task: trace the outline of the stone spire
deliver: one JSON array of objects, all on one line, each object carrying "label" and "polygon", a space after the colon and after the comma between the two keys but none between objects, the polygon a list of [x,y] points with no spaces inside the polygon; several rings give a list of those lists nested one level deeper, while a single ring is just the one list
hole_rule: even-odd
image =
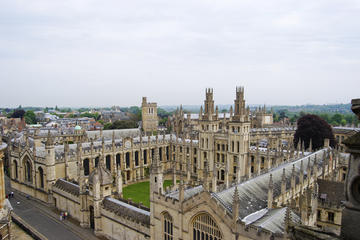
[{"label": "stone spire", "polygon": [[47,138],[46,145],[47,146],[52,146],[54,144],[53,141],[52,137],[51,136],[50,130],[48,130]]},{"label": "stone spire", "polygon": [[303,184],[304,178],[304,173],[303,164],[303,160],[301,160],[300,170],[300,174],[299,179],[300,184]]},{"label": "stone spire", "polygon": [[[182,202],[184,201],[185,196],[185,192],[183,180],[181,178],[179,186],[179,201]],[[181,175],[182,177],[182,174]]]},{"label": "stone spire", "polygon": [[150,191],[152,192],[156,192],[159,194],[163,194],[163,177],[161,164],[159,160],[159,148],[156,144],[154,155],[150,168],[150,185]]},{"label": "stone spire", "polygon": [[212,117],[214,113],[214,106],[213,93],[213,89],[211,88],[207,89],[206,90],[206,98],[204,102],[205,109],[204,113],[207,119],[208,120],[212,120]]},{"label": "stone spire", "polygon": [[217,192],[217,171],[215,166],[213,169],[212,184],[212,192]]},{"label": "stone spire", "polygon": [[292,165],[291,181],[291,187],[292,191],[295,191],[295,182],[296,184],[295,179],[295,164]]},{"label": "stone spire", "polygon": [[286,190],[286,181],[285,168],[283,168],[282,178],[281,183],[281,193],[282,195],[285,194]]},{"label": "stone spire", "polygon": [[234,191],[233,199],[232,204],[232,211],[234,224],[236,224],[237,221],[239,217],[240,200],[238,189],[236,184]]},{"label": "stone spire", "polygon": [[273,183],[272,174],[270,174],[269,182],[268,191],[268,204],[267,208],[270,209],[273,207],[273,187],[274,187]]},{"label": "stone spire", "polygon": [[122,196],[122,189],[123,185],[122,187],[123,183],[122,178],[121,168],[120,167],[117,169],[116,182],[116,191],[119,198],[123,197]]},{"label": "stone spire", "polygon": [[204,162],[204,171],[203,175],[204,173],[203,180],[203,186],[205,190],[209,191],[209,185],[208,181],[209,173],[209,167],[207,162]]},{"label": "stone spire", "polygon": [[234,101],[235,110],[234,115],[234,120],[237,121],[243,120],[245,113],[245,108],[244,91],[244,87],[236,87],[236,98]]},{"label": "stone spire", "polygon": [[289,230],[289,226],[291,222],[291,211],[289,207],[286,207],[285,217],[284,221],[285,225],[285,232],[287,233]]}]

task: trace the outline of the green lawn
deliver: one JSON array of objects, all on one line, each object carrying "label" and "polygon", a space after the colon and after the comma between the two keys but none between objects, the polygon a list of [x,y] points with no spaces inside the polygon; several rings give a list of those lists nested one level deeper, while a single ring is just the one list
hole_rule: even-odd
[{"label": "green lawn", "polygon": [[[136,183],[125,187],[123,189],[123,196],[126,200],[127,199],[131,198],[133,202],[137,203],[142,202],[144,206],[150,207],[150,186],[149,181],[145,181],[145,182]],[[165,180],[163,185],[165,190],[167,186],[171,186],[173,181],[169,180]]]}]

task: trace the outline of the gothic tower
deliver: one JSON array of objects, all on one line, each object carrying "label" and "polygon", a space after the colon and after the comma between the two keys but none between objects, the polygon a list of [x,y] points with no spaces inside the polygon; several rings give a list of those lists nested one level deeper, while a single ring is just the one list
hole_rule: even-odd
[{"label": "gothic tower", "polygon": [[143,97],[142,100],[142,127],[144,132],[149,133],[153,133],[151,132],[157,131],[158,125],[157,106],[157,104],[155,103],[148,103],[146,97]]},{"label": "gothic tower", "polygon": [[234,101],[234,115],[229,123],[229,127],[228,132],[229,136],[228,139],[228,143],[229,149],[227,158],[228,160],[227,165],[228,169],[234,169],[231,171],[229,171],[230,175],[229,177],[235,179],[239,183],[246,174],[247,162],[247,156],[249,151],[250,141],[250,131],[249,108],[245,109],[244,87],[236,87],[236,97]]}]

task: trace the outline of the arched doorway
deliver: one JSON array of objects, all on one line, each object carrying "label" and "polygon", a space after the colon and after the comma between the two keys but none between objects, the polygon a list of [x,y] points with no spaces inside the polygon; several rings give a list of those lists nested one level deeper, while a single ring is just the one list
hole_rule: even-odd
[{"label": "arched doorway", "polygon": [[90,227],[91,229],[95,229],[94,214],[94,210],[93,206],[91,206],[89,207],[90,215]]},{"label": "arched doorway", "polygon": [[216,222],[215,221],[209,214],[205,213],[202,213],[193,218],[191,224],[193,235],[192,240],[221,240],[223,239],[222,234]]}]

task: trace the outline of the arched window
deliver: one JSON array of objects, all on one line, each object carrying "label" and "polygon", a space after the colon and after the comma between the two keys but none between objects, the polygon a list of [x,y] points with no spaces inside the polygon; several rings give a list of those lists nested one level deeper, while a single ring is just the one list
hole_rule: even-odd
[{"label": "arched window", "polygon": [[143,153],[144,155],[143,154],[144,158],[143,160],[145,165],[147,164],[147,150],[145,149]]},{"label": "arched window", "polygon": [[12,162],[14,163],[13,167],[14,165],[14,171],[13,178],[18,179],[18,166],[17,161]]},{"label": "arched window", "polygon": [[99,163],[99,157],[96,157],[95,160],[95,167],[97,167]]},{"label": "arched window", "polygon": [[116,165],[118,169],[121,165],[120,154],[116,154]]},{"label": "arched window", "polygon": [[125,158],[126,156],[126,168],[130,168],[130,154],[131,153],[127,152]]},{"label": "arched window", "polygon": [[198,215],[193,219],[192,224],[193,232],[193,236],[192,240],[220,240],[222,239],[222,235],[220,230],[218,226],[211,216],[205,213],[203,213]]},{"label": "arched window", "polygon": [[40,166],[38,169],[39,174],[39,178],[40,188],[44,188],[44,175],[43,170]]},{"label": "arched window", "polygon": [[108,155],[106,157],[106,168],[111,171],[111,157],[112,156]]},{"label": "arched window", "polygon": [[173,221],[171,216],[167,213],[166,212],[163,216],[163,226],[164,240],[173,240]]},{"label": "arched window", "polygon": [[89,166],[89,159],[87,158],[83,160],[84,175],[87,176],[88,176],[90,171]]},{"label": "arched window", "polygon": [[135,166],[139,166],[139,151],[135,151]]},{"label": "arched window", "polygon": [[32,172],[31,165],[28,159],[25,163],[25,181],[32,182]]}]

